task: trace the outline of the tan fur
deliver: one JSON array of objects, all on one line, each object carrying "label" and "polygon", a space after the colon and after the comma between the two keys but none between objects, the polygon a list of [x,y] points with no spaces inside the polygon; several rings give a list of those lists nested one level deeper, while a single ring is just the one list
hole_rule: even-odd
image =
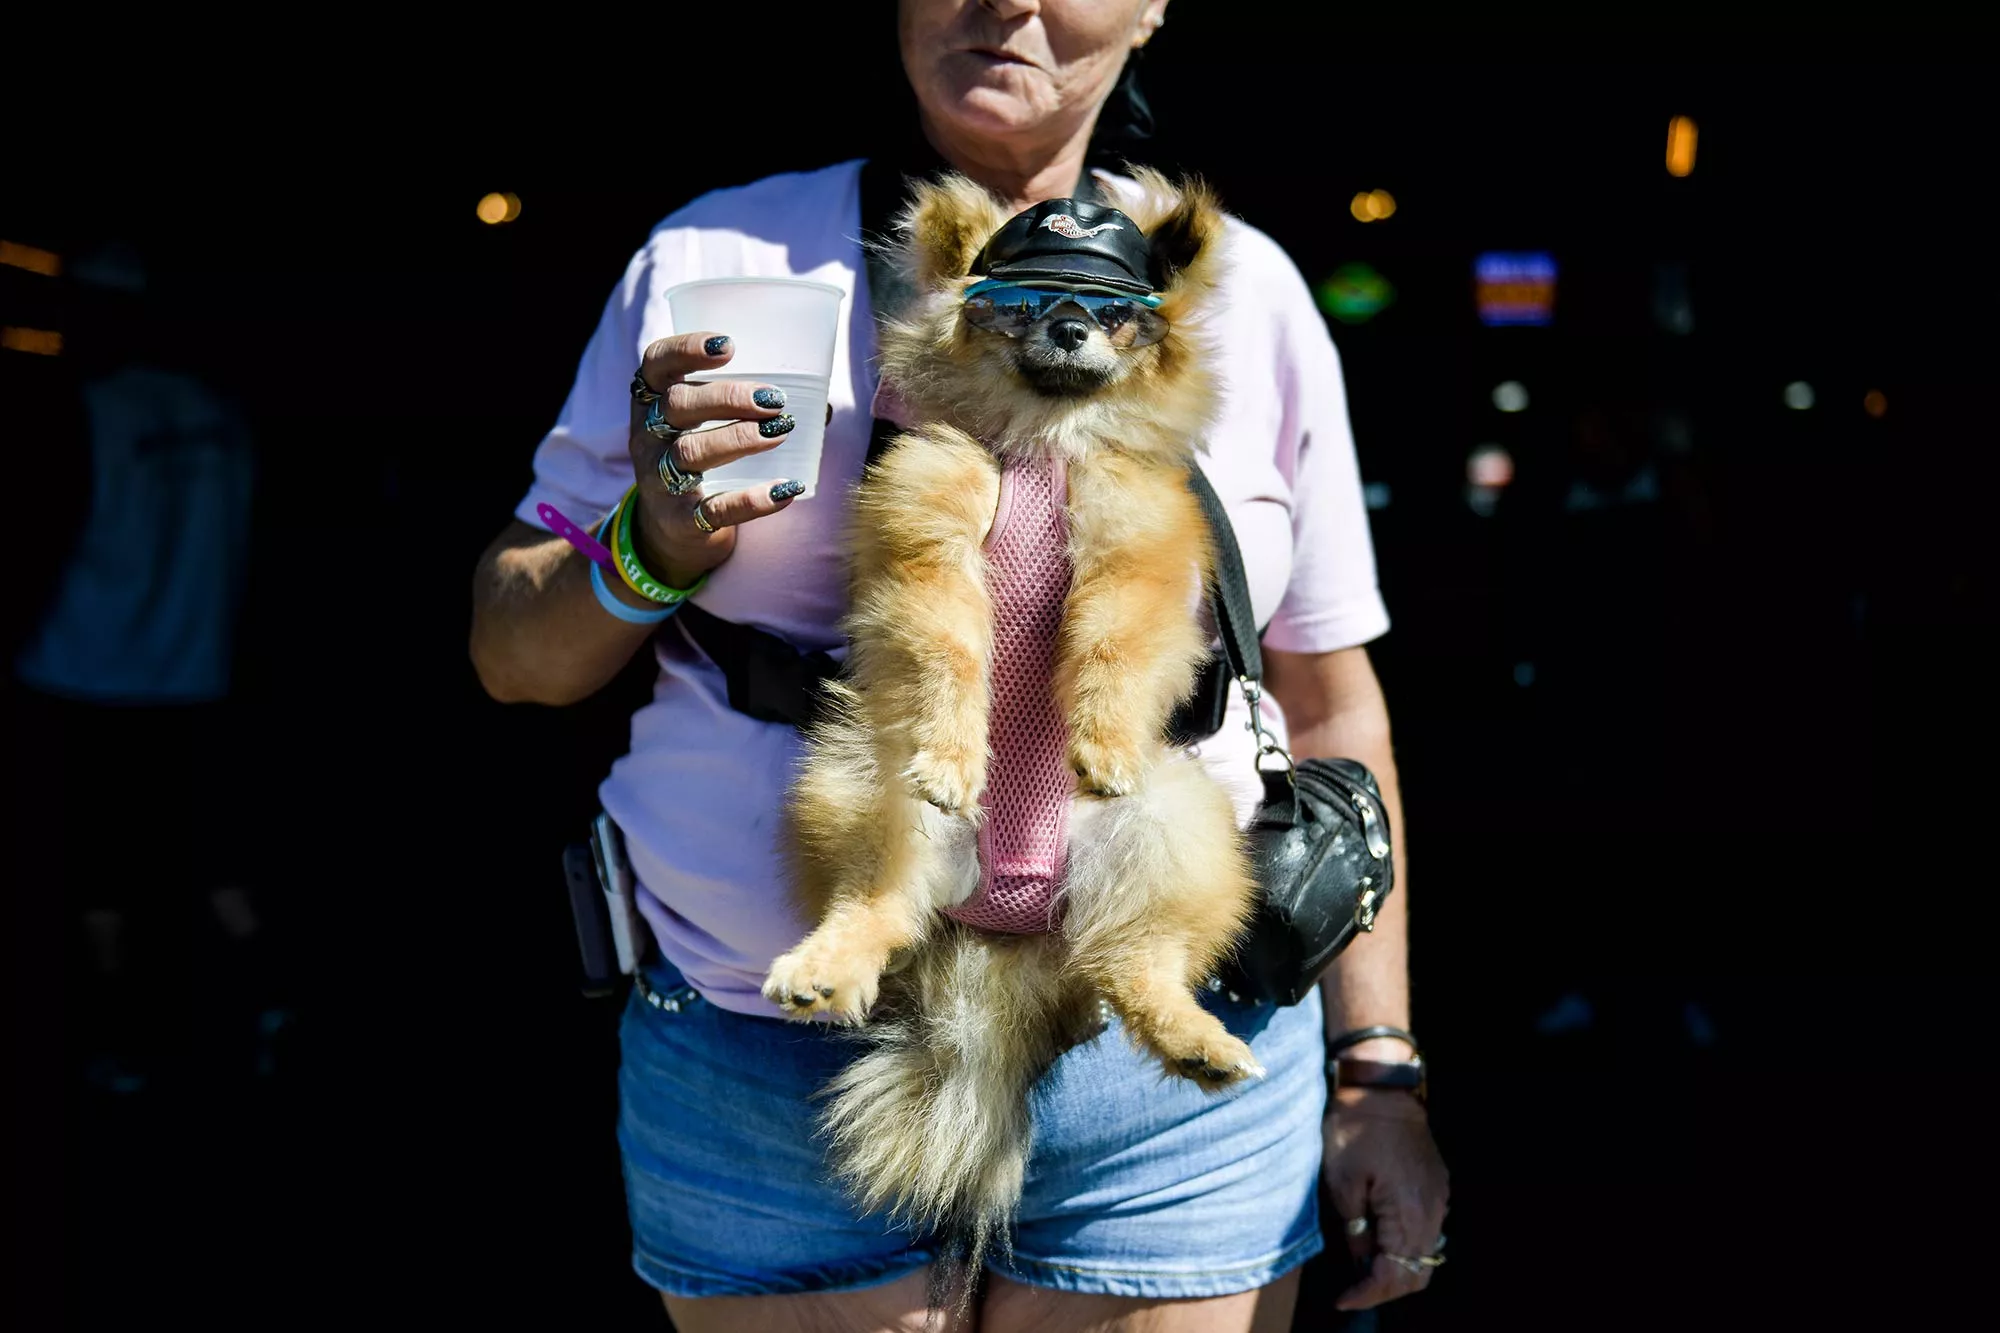
[{"label": "tan fur", "polygon": [[[1053,396],[1035,391],[1019,346],[958,319],[967,266],[1007,213],[972,183],[957,178],[922,188],[903,220],[901,262],[923,293],[905,318],[882,335],[883,372],[922,421],[869,470],[854,498],[850,681],[831,687],[828,716],[811,734],[788,811],[798,889],[816,930],[773,965],[764,992],[796,1018],[822,1015],[860,1026],[868,1048],[830,1085],[825,1120],[834,1166],[860,1203],[957,1236],[969,1263],[1006,1230],[1027,1160],[1029,1088],[1065,1049],[1091,1032],[1101,997],[1167,1071],[1215,1088],[1261,1072],[1250,1050],[1197,1003],[1192,992],[1226,953],[1250,912],[1253,886],[1230,800],[1197,764],[1161,741],[1171,710],[1190,690],[1207,642],[1193,612],[1213,555],[1208,530],[1184,477],[1215,408],[1200,324],[1220,277],[1223,218],[1207,190],[1140,171],[1141,199],[1119,203],[1150,238],[1170,332],[1157,344],[1133,349],[1092,330],[1095,388]],[[982,547],[996,510],[1002,458],[1055,456],[1066,460],[1072,572],[1055,677],[1077,775],[1061,930],[1045,936],[996,936],[940,916],[976,889],[978,804],[985,784],[993,626]]]}]

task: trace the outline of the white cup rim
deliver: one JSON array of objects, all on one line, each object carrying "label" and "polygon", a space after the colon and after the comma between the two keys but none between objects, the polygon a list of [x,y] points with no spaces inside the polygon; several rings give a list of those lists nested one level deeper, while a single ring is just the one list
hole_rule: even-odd
[{"label": "white cup rim", "polygon": [[789,277],[733,276],[694,280],[677,284],[664,292],[663,296],[670,301],[678,293],[693,289],[729,285],[778,285],[812,289],[844,298],[846,294],[844,289],[836,285],[819,281]]}]

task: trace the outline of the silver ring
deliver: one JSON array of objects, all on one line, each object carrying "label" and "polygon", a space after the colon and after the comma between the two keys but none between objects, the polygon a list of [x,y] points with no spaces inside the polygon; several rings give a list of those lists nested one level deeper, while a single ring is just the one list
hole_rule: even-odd
[{"label": "silver ring", "polygon": [[1443,1265],[1446,1261],[1442,1255],[1407,1256],[1384,1252],[1380,1255],[1415,1275],[1422,1276]]},{"label": "silver ring", "polygon": [[676,440],[686,432],[669,424],[664,417],[663,400],[656,400],[649,404],[644,426],[647,432],[663,443],[663,449],[657,465],[658,474],[668,493],[676,496],[687,494],[702,485],[703,476],[702,472],[684,471],[674,457]]},{"label": "silver ring", "polygon": [[631,389],[631,393],[634,399],[643,404],[649,404],[660,399],[662,395],[658,392],[651,389],[643,377],[643,367],[634,374]]},{"label": "silver ring", "polygon": [[705,514],[704,508],[706,497],[697,501],[692,510],[692,515],[696,526],[705,534],[713,535],[716,531]]},{"label": "silver ring", "polygon": [[1359,1237],[1366,1234],[1370,1228],[1370,1220],[1365,1216],[1359,1216],[1346,1221],[1344,1225],[1345,1233],[1351,1237]]}]

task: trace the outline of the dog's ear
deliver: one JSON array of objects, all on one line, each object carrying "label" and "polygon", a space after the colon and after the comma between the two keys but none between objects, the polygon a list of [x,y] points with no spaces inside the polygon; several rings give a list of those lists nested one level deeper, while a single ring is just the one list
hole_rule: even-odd
[{"label": "dog's ear", "polygon": [[923,290],[931,291],[955,287],[970,271],[971,264],[989,237],[1008,220],[1002,206],[981,187],[963,176],[954,174],[935,181],[921,182],[899,220],[902,252],[899,258],[902,270],[913,275]]},{"label": "dog's ear", "polygon": [[1131,175],[1140,188],[1140,198],[1125,210],[1147,234],[1154,277],[1162,296],[1181,304],[1204,297],[1220,279],[1225,222],[1222,210],[1212,191],[1199,178],[1189,177],[1176,186],[1155,170],[1132,167]]}]

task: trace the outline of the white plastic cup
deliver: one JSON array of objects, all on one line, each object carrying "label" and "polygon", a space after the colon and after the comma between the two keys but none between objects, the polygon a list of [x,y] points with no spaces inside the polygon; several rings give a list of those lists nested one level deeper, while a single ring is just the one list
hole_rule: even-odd
[{"label": "white plastic cup", "polygon": [[831,374],[844,293],[840,286],[792,278],[733,277],[693,281],[672,287],[665,293],[676,332],[714,331],[731,337],[735,354],[723,370],[690,377],[692,382],[752,381],[777,387],[786,393],[786,412],[798,423],[775,448],[705,471],[704,489],[709,493],[773,484],[790,478],[806,485],[800,500],[816,494],[825,430]]}]

